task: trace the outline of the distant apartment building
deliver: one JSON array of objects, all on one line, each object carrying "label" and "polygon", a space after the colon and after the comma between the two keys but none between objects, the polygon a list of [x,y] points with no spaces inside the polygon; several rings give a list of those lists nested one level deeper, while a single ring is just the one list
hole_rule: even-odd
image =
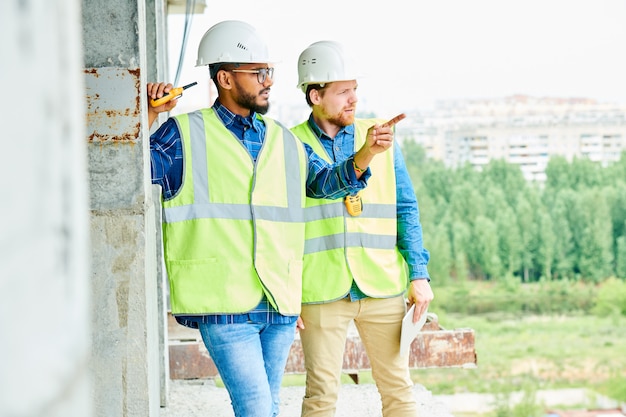
[{"label": "distant apartment building", "polygon": [[411,115],[412,124],[397,125],[399,140],[411,138],[424,147],[429,157],[441,160],[448,166],[455,167],[468,163],[479,170],[492,159],[500,159],[519,165],[526,179],[541,182],[545,180],[545,169],[551,156],[560,155],[570,161],[576,158],[586,158],[604,165],[619,160],[622,151],[626,149],[626,105],[601,103],[588,99],[537,98],[525,96],[513,96],[500,99],[453,101],[441,102],[433,112]]}]

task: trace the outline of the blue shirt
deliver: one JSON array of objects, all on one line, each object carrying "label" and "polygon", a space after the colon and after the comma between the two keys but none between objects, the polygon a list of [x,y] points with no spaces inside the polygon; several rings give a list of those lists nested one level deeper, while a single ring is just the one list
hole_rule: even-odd
[{"label": "blue shirt", "polygon": [[[397,218],[397,247],[408,265],[409,276],[410,280],[421,279],[426,279],[430,280],[427,265],[430,257],[429,253],[423,246],[422,228],[420,223],[418,203],[410,177],[408,173],[400,147],[394,141],[394,165],[396,180]],[[333,140],[318,127],[311,114],[308,121],[309,125],[324,147],[329,157],[334,161],[344,160],[354,153],[354,141],[355,129],[354,124],[341,128]],[[362,299],[366,296],[353,281],[349,296],[353,300]]]},{"label": "blue shirt", "polygon": [[[150,150],[152,183],[161,185],[164,200],[174,197],[182,185],[183,175],[183,153],[182,142],[178,126],[174,119],[170,118],[150,137]],[[315,198],[338,198],[348,193],[353,194],[364,188],[371,173],[368,169],[358,180],[352,166],[353,154],[345,161],[331,165],[314,153],[311,147],[304,144],[308,159],[307,196]],[[224,124],[242,143],[249,153],[255,162],[264,141],[266,128],[264,122],[253,113],[246,118],[233,113],[216,100],[213,109]],[[192,316],[176,316],[177,321],[185,326],[197,328],[197,322],[222,324],[241,323],[250,321],[268,323],[289,323],[296,320],[298,316],[285,316],[278,313],[264,297],[256,308],[243,314]]]}]

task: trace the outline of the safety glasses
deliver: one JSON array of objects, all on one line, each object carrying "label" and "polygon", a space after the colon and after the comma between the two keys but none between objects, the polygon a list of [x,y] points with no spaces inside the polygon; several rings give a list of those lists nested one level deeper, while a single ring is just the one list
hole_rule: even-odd
[{"label": "safety glasses", "polygon": [[257,74],[257,81],[262,85],[268,78],[273,79],[274,67],[271,68],[266,68],[252,69],[246,70],[248,69],[235,69],[227,70],[231,72]]}]

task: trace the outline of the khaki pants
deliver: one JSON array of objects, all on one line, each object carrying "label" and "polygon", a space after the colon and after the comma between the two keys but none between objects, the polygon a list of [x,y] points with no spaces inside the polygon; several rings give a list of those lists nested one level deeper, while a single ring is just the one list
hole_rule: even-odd
[{"label": "khaki pants", "polygon": [[300,334],[305,359],[306,377],[306,389],[302,407],[302,417],[334,417],[340,384],[345,345],[349,323],[353,319],[365,347],[382,403],[382,416],[387,417],[417,417],[417,408],[408,367],[408,355],[401,356],[399,349],[401,322],[406,310],[404,298],[400,296],[388,299],[367,298],[354,302],[345,299],[325,304],[315,304],[303,305],[301,314],[305,327]]}]

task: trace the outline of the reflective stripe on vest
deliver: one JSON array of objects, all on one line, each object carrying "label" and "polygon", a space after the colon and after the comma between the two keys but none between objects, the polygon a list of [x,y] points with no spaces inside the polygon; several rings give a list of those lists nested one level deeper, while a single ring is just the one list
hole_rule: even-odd
[{"label": "reflective stripe on vest", "polygon": [[170,281],[172,313],[190,315],[239,313],[248,311],[257,305],[264,292],[275,309],[284,314],[298,314],[300,310],[299,296],[301,289],[302,257],[304,244],[303,210],[305,199],[305,180],[307,161],[303,146],[288,130],[269,119],[263,118],[266,125],[266,137],[255,164],[244,146],[223,124],[211,108],[175,117],[182,137],[185,164],[183,185],[176,196],[164,202],[164,241],[166,264]]},{"label": "reflective stripe on vest", "polygon": [[[403,293],[408,283],[407,266],[397,248],[397,227],[395,175],[393,149],[377,155],[370,165],[372,172],[367,187],[360,193],[364,204],[362,215],[354,218],[348,214],[342,199],[332,200],[320,200],[307,198],[307,206],[305,210],[306,232],[303,285],[303,303],[329,302],[346,296],[354,279],[363,292],[374,297],[391,297]],[[307,121],[291,129],[302,141],[310,145],[316,153],[328,161],[332,162],[324,147],[309,127]],[[355,122],[355,150],[361,147],[364,142],[368,128],[381,120],[362,119]]]}]

